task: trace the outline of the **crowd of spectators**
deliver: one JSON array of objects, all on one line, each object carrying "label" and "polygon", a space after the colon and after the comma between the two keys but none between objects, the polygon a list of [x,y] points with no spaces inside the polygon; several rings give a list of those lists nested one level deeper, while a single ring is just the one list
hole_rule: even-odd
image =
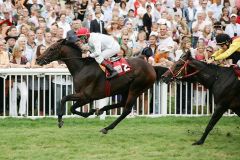
[{"label": "crowd of spectators", "polygon": [[[19,67],[30,67],[34,68],[39,67],[35,62],[35,58],[41,54],[45,49],[58,40],[66,37],[68,31],[72,30],[76,31],[79,27],[85,27],[89,28],[91,32],[97,32],[113,36],[121,46],[120,56],[128,58],[141,54],[143,49],[147,47],[151,48],[153,52],[149,62],[154,65],[160,63],[167,66],[178,60],[181,55],[190,50],[193,57],[199,60],[206,61],[217,48],[215,40],[216,35],[225,32],[233,39],[240,35],[240,18],[239,14],[240,6],[240,0],[79,0],[73,1],[69,0],[65,1],[53,0],[0,0],[0,68]],[[19,87],[22,97],[27,96],[27,90],[24,79],[21,81],[18,76],[13,87],[13,92]],[[20,114],[25,114],[26,99],[22,98],[20,103],[21,109]],[[67,67],[60,63],[52,65],[42,66],[46,68],[59,67]],[[3,102],[2,98],[3,79],[0,79],[1,103]],[[12,95],[12,103],[16,106],[16,95]],[[17,115],[16,108],[10,111],[10,115]],[[232,62],[225,61],[219,62],[224,65],[228,65]]]}]

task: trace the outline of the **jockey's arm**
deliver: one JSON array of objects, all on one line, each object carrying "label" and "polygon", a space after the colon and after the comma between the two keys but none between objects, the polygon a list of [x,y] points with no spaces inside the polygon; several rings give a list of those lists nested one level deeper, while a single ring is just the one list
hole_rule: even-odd
[{"label": "jockey's arm", "polygon": [[214,58],[219,55],[223,53],[223,51],[224,50],[220,49],[216,51],[210,56],[213,57],[214,57]]},{"label": "jockey's arm", "polygon": [[240,49],[240,41],[235,41],[237,42],[233,42],[230,46],[229,49],[226,50],[226,51],[219,55],[215,56],[216,57],[213,59],[217,60],[222,60],[227,58],[236,51]]},{"label": "jockey's arm", "polygon": [[90,37],[88,44],[91,52],[90,56],[93,57],[97,57],[101,52],[101,40],[96,37]]}]

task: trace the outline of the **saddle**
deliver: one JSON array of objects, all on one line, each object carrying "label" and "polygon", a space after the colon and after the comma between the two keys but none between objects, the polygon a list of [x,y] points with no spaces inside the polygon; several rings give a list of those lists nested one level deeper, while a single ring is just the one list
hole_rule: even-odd
[{"label": "saddle", "polygon": [[[126,60],[125,58],[121,58],[118,56],[114,56],[112,57],[107,60],[106,60],[109,64],[113,66],[113,67],[118,73],[118,77],[119,77],[132,70],[130,65],[129,64]],[[105,66],[104,68],[101,64],[100,66],[105,73],[106,75],[106,77],[110,75],[110,72],[109,74],[108,70],[105,69]]]}]

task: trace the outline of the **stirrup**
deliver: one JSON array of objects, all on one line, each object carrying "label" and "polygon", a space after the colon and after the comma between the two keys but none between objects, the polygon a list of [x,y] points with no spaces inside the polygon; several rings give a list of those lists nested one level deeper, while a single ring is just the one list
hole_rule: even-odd
[{"label": "stirrup", "polygon": [[118,72],[116,71],[114,72],[112,72],[108,77],[107,75],[106,79],[111,79],[117,76],[118,74]]}]

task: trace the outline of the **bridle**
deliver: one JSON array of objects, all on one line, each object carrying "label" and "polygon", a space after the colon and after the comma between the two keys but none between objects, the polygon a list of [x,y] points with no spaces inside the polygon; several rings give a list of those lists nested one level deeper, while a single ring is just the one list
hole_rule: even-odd
[{"label": "bridle", "polygon": [[[170,66],[169,70],[172,75],[174,79],[181,79],[189,77],[194,75],[198,73],[200,71],[198,70],[194,71],[196,72],[188,73],[187,67],[189,64],[190,60],[186,60],[186,61],[181,58],[179,60],[183,61],[184,63],[182,67],[175,73],[173,71]],[[184,73],[183,76],[178,76],[182,73]]]}]

